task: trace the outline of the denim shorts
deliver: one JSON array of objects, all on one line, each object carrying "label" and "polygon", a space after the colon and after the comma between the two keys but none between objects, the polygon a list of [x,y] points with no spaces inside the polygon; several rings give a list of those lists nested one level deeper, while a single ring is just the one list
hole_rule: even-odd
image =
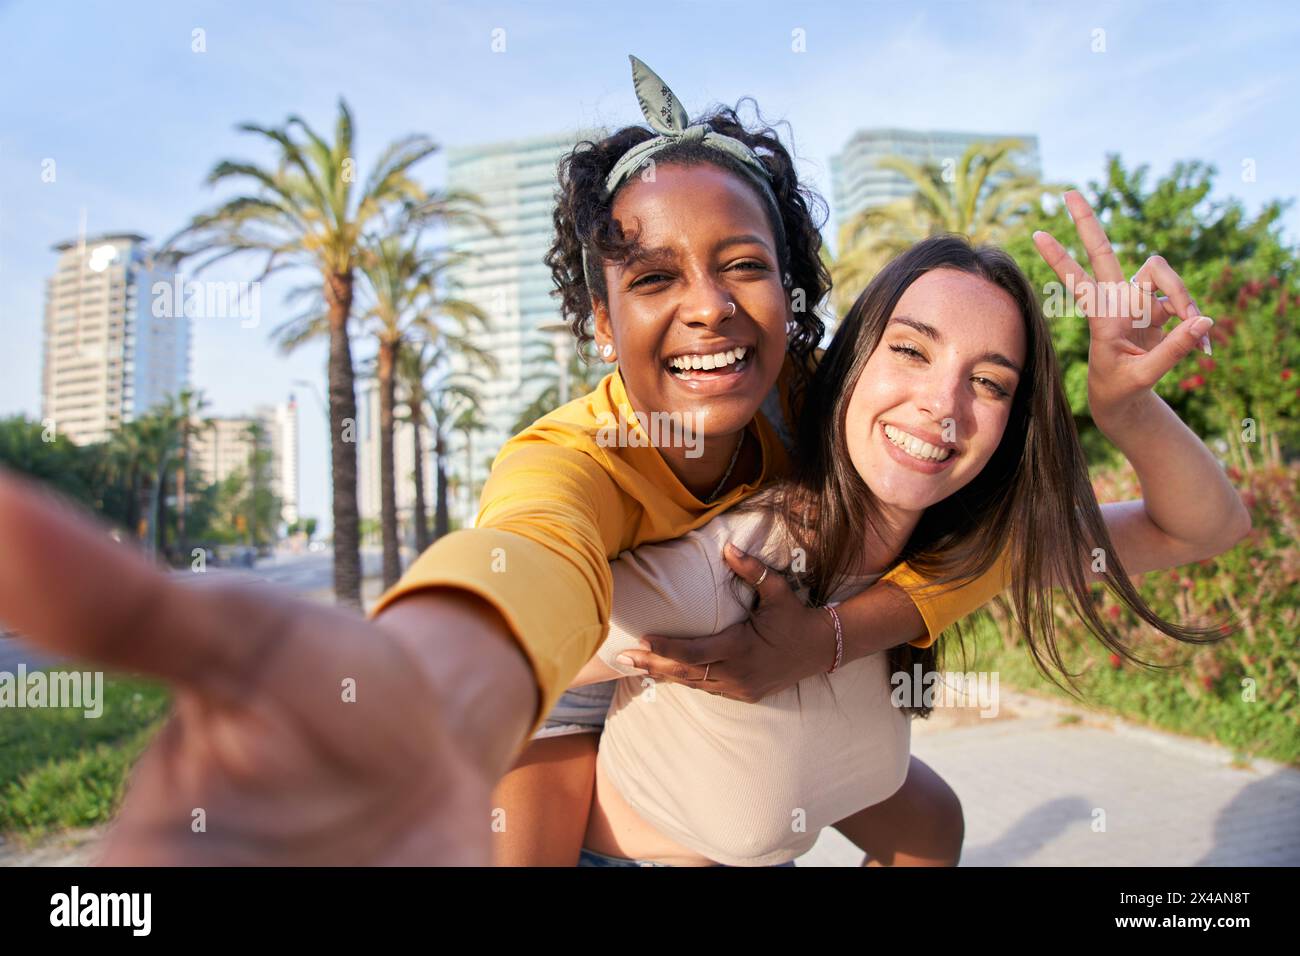
[{"label": "denim shorts", "polygon": [[[662,863],[614,857],[592,851],[584,847],[581,851],[578,863],[578,867],[665,867],[671,865]],[[796,867],[795,861],[789,861],[785,863],[771,865],[775,867]],[[722,863],[718,866],[727,866]]]},{"label": "denim shorts", "polygon": [[615,681],[611,680],[569,689],[565,691],[532,739],[537,739],[581,733],[601,733],[615,689]]}]

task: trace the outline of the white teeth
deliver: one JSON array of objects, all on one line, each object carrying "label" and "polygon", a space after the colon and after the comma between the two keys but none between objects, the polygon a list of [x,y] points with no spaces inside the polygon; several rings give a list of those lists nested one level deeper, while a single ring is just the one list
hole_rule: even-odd
[{"label": "white teeth", "polygon": [[940,449],[891,425],[885,425],[884,430],[887,437],[890,441],[913,457],[923,460],[944,461],[951,455],[951,449]]},{"label": "white teeth", "polygon": [[727,351],[708,355],[700,355],[678,356],[671,359],[669,363],[672,368],[682,370],[710,370],[727,366],[743,359],[747,351],[746,347],[738,347]]}]

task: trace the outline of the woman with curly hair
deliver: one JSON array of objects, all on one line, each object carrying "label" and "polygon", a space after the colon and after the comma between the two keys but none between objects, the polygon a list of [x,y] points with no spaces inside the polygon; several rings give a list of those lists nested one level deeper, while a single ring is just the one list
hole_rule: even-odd
[{"label": "woman with curly hair", "polygon": [[[735,109],[716,108],[692,124],[665,83],[632,57],[637,95],[650,128],[631,125],[597,141],[580,143],[561,163],[550,264],[562,308],[580,344],[592,343],[615,368],[593,391],[544,417],[503,446],[485,488],[473,537],[505,532],[517,536],[500,542],[507,571],[476,577],[475,590],[508,610],[538,668],[560,670],[549,656],[562,646],[570,678],[595,651],[609,614],[609,560],[637,545],[679,537],[789,473],[790,433],[815,364],[824,325],[813,310],[831,287],[821,255],[822,202],[798,180],[793,159],[772,128],[744,125]],[[593,786],[597,738],[613,687],[565,689],[553,685],[533,741],[495,793],[497,858],[501,863],[571,865],[578,861]],[[788,591],[773,598],[712,666],[710,679],[718,692],[753,701],[826,669],[836,652],[836,632]],[[963,835],[960,805],[950,788],[923,762],[913,760],[904,786],[844,831],[877,862],[955,864]],[[842,608],[844,652],[852,659],[910,641],[921,647],[995,593],[993,573],[947,593],[909,599],[903,589],[922,580],[904,564]],[[457,534],[426,552],[385,602],[418,587],[450,581]],[[643,425],[670,420],[683,440],[656,440]],[[515,556],[536,564],[516,573]]]}]

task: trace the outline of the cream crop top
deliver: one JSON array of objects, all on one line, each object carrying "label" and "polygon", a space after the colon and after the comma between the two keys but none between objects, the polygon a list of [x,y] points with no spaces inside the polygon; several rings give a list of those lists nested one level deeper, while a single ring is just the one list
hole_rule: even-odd
[{"label": "cream crop top", "polygon": [[[821,829],[892,795],[905,781],[910,755],[910,715],[892,705],[886,652],[845,663],[835,674],[815,676],[752,704],[634,675],[618,679],[599,746],[601,768],[629,805],[647,822],[673,840],[717,862],[735,866],[778,864],[795,858],[811,848]],[[677,539],[624,552],[611,563],[614,580],[611,630],[597,655],[615,671],[628,672],[613,659],[643,635],[687,636],[714,633],[746,618],[754,591],[734,578],[721,556],[728,540],[777,570],[791,567],[791,548],[766,511],[742,514],[727,512]],[[872,584],[878,574],[851,579],[833,598],[840,602]],[[833,651],[828,630],[816,637],[826,643],[829,667]]]}]

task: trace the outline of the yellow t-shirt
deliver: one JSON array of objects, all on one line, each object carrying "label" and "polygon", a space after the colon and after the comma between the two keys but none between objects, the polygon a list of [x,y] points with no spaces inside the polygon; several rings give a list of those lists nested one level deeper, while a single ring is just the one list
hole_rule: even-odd
[{"label": "yellow t-shirt", "polygon": [[[761,411],[748,425],[749,437],[759,439],[763,463],[759,481],[738,486],[709,505],[700,501],[679,481],[638,423],[617,368],[588,393],[543,417],[502,445],[482,492],[475,527],[444,535],[419,556],[396,585],[380,597],[372,616],[405,595],[432,587],[454,587],[472,592],[497,608],[528,657],[542,694],[531,737],[572,679],[602,644],[608,631],[612,596],[611,559],[638,545],[674,539],[707,523],[710,519],[788,473],[790,461],[777,432]],[[1004,587],[1004,571],[999,567],[963,587],[939,593],[924,593],[925,580],[903,563],[883,577],[911,593],[929,633],[912,644],[927,647],[946,627],[982,606]],[[788,401],[794,365],[788,356],[777,385],[787,423],[796,420]],[[625,420],[627,441],[608,442],[609,423]]]}]

